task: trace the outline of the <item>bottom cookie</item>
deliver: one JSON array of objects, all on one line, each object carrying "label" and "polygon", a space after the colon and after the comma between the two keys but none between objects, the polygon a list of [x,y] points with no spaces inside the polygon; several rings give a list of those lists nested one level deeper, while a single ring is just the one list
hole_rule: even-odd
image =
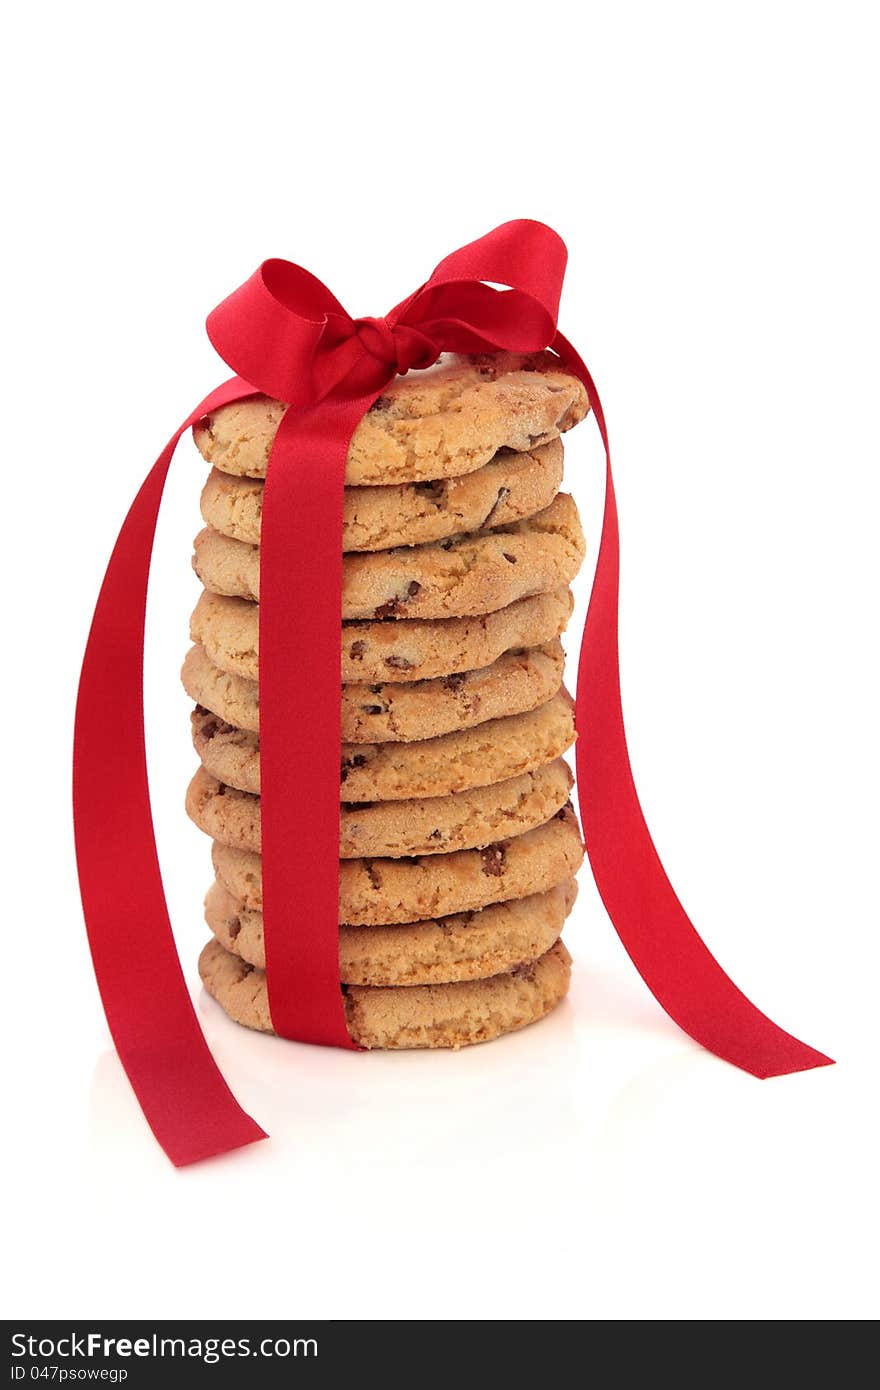
[{"label": "bottom cookie", "polygon": [[[560,939],[536,961],[488,979],[438,985],[387,987],[351,986],[344,988],[346,1020],[352,1040],[368,1049],[453,1048],[488,1041],[542,1019],[563,999],[569,987],[571,958]],[[235,1022],[260,1031],[272,1032],[264,970],[251,966],[212,939],[204,948],[199,959],[199,971],[206,990]]]}]

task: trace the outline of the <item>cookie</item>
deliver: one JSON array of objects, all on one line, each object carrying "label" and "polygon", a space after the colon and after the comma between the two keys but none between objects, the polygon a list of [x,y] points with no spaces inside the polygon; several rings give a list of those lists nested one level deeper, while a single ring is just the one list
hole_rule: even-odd
[{"label": "cookie", "polygon": [[[564,631],[572,610],[572,593],[563,587],[550,593],[528,597],[487,615],[431,621],[391,620],[342,624],[341,675],[342,682],[402,682],[427,679],[481,668],[494,662],[503,652],[516,648],[532,648],[551,641]],[[222,669],[255,681],[258,677],[259,609],[254,602],[203,592],[191,617],[190,631],[193,641],[204,646],[212,661]]]},{"label": "cookie", "polygon": [[[492,905],[482,910],[414,924],[391,926],[344,926],[339,929],[340,979],[346,984],[378,986],[434,984],[485,978],[520,966],[540,957],[557,939],[577,894],[574,880],[568,880],[552,889],[515,901]],[[205,900],[205,920],[222,947],[262,970],[265,966],[262,914],[238,902],[220,882],[215,880]]]},{"label": "cookie", "polygon": [[[527,520],[480,535],[452,537],[441,543],[342,557],[342,620],[349,621],[396,618],[431,620],[477,615],[497,611],[526,597],[547,593],[569,584],[582,564],[585,547],[577,509],[571,496],[559,493],[548,508]],[[258,601],[260,590],[260,547],[231,539],[208,527],[196,535],[193,567],[206,589],[214,593]]]},{"label": "cookie", "polygon": [[[425,739],[474,726],[499,717],[531,710],[551,699],[560,688],[565,660],[559,640],[522,651],[509,651],[485,668],[422,681],[396,684],[347,684],[342,686],[341,733],[342,742],[371,743]],[[239,729],[259,731],[258,683],[225,672],[211,662],[203,647],[195,646],[188,652],[182,671],[183,687],[194,701]]]},{"label": "cookie", "polygon": [[[508,525],[534,515],[550,504],[561,486],[563,467],[563,444],[558,440],[524,453],[502,451],[483,467],[462,476],[405,485],[346,488],[344,492],[342,549],[346,552],[369,552],[438,541],[457,534]],[[213,468],[201,494],[201,513],[206,523],[222,534],[249,544],[259,544],[264,484],[262,480],[229,475]]]},{"label": "cookie", "polygon": [[[442,854],[491,844],[501,836],[509,839],[544,823],[567,803],[573,780],[570,770],[561,758],[503,782],[444,796],[388,802],[341,804],[339,849],[340,859]],[[191,781],[186,796],[186,810],[195,824],[219,843],[259,853],[261,848],[260,798],[220,783],[200,767]]]},{"label": "cookie", "polygon": [[[479,909],[493,903],[520,898],[545,891],[574,876],[583,860],[583,849],[576,817],[568,805],[541,827],[485,848],[417,858],[340,860],[339,873],[339,920],[341,924],[381,925],[425,920]],[[215,874],[231,894],[250,908],[262,910],[261,861],[259,854],[214,843],[212,855]]]},{"label": "cookie", "polygon": [[[396,987],[344,986],[346,1024],[353,1040],[366,1049],[455,1048],[492,1039],[542,1019],[566,995],[570,979],[571,957],[562,942],[558,941],[536,961],[490,978],[445,984]],[[265,973],[224,949],[217,939],[205,945],[199,960],[199,972],[206,989],[231,1019],[245,1026],[272,1033]]]},{"label": "cookie", "polygon": [[204,647],[195,645],[187,653],[181,671],[182,684],[188,695],[201,707],[237,728],[255,732],[259,732],[259,709],[258,684],[256,680],[248,680],[223,670],[210,659]]},{"label": "cookie", "polygon": [[[474,728],[415,742],[341,746],[340,797],[347,802],[400,800],[415,797],[435,797],[501,781],[554,760],[575,741],[573,702],[565,689],[534,711],[492,720]],[[193,743],[206,771],[219,781],[244,792],[260,795],[259,734],[232,726],[199,705],[191,716]]]},{"label": "cookie", "polygon": [[[501,354],[477,357],[446,355],[432,367],[395,378],[357,426],[349,446],[344,478],[346,485],[394,485],[464,475],[484,466],[502,447],[523,452],[543,445],[582,420],[589,407],[585,389],[549,352],[529,355]],[[264,478],[270,449],[286,406],[260,395],[221,408],[198,422],[193,431],[195,442],[206,461],[226,474]]]}]

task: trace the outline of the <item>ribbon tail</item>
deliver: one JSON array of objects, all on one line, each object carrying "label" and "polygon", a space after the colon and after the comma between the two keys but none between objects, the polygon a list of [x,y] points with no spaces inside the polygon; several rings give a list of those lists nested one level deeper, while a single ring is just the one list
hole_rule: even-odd
[{"label": "ribbon tail", "polygon": [[679,1027],[711,1052],[760,1079],[832,1064],[833,1060],[787,1033],[754,1006],[723,970],[700,937],[678,899],[656,851],[638,799],[628,753],[621,702],[618,643],[619,544],[618,521],[607,433],[599,396],[584,363],[560,334],[554,346],[586,387],[606,452],[606,500],[597,568],[580,650],[576,703],[576,759],[580,811],[588,856],[599,893],[620,939],[650,992]]},{"label": "ribbon tail", "polygon": [[264,1131],[238,1105],[210,1053],[191,1002],[173,938],[155,844],[147,775],[143,712],[143,647],[147,586],[157,515],[171,459],[182,433],[206,412],[254,392],[237,377],[207,396],[173,436],[146,479],[123,523],[100,590],[82,668],[75,722],[73,792],[76,847],[81,893],[93,964],[109,1027],[122,1064],[153,1133],[174,1165],[181,1166],[266,1138]]}]

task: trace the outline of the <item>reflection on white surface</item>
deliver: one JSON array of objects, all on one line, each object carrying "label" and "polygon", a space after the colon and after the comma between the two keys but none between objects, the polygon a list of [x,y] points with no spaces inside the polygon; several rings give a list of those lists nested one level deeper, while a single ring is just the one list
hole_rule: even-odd
[{"label": "reflection on white surface", "polygon": [[[199,1020],[215,1058],[241,1104],[270,1132],[272,1142],[237,1151],[218,1162],[251,1167],[293,1162],[298,1154],[331,1159],[356,1147],[358,1167],[439,1163],[449,1166],[483,1161],[497,1150],[551,1149],[565,1143],[575,1122],[576,1083],[575,1044],[572,1010],[568,1000],[540,1024],[489,1044],[453,1051],[351,1052],[296,1044],[245,1029],[232,1022],[202,989],[196,998]],[[138,1111],[115,1053],[107,1052],[95,1067],[90,1104],[89,1142],[95,1159],[120,1146],[120,1125],[137,1124]]]},{"label": "reflection on white surface", "polygon": [[[304,1162],[348,1160],[356,1149],[358,1168],[424,1165],[453,1170],[490,1163],[499,1155],[566,1152],[584,1130],[593,1128],[604,1112],[606,1083],[628,1059],[643,1053],[656,1059],[658,1045],[678,1053],[696,1051],[633,981],[586,970],[575,962],[572,994],[543,1021],[486,1044],[454,1050],[354,1053],[293,1043],[239,1027],[198,985],[195,996],[198,1017],[212,1053],[240,1103],[272,1137],[214,1162],[250,1173]],[[96,1065],[90,1104],[89,1138],[91,1157],[100,1166],[136,1136],[140,1146],[154,1149],[115,1054],[108,1052]],[[606,1070],[609,1048],[619,1064],[610,1072]],[[567,939],[577,934],[571,922]]]},{"label": "reflection on white surface", "polygon": [[[117,1058],[105,1048],[93,1070],[83,1144],[71,1143],[40,1184],[45,1198],[38,1212],[11,1212],[31,1232],[18,1273],[17,1298],[40,1286],[44,1315],[82,1316],[94,1310],[91,1289],[102,1288],[102,1316],[307,1317],[550,1318],[828,1316],[835,1293],[811,1265],[810,1231],[820,1240],[826,1271],[863,1240],[848,1208],[869,1188],[877,1142],[870,1114],[851,1105],[863,1081],[842,1067],[761,1083],[710,1057],[675,1028],[645,991],[610,932],[597,923],[586,892],[566,933],[576,959],[571,997],[549,1018],[515,1035],[458,1052],[352,1053],[293,1044],[241,1029],[196,985],[195,1005],[211,1049],[240,1102],[269,1131],[271,1139],[185,1170],[174,1170],[147,1129]],[[853,1186],[806,1219],[831,1171],[850,1172]],[[850,1317],[871,1295],[850,1284],[838,1297]],[[60,1221],[68,1236],[48,1265],[41,1252]]]}]

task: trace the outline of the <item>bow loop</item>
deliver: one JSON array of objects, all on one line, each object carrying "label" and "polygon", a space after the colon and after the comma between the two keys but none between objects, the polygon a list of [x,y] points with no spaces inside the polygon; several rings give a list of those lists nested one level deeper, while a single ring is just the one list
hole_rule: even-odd
[{"label": "bow loop", "polygon": [[501,225],[488,234],[455,251],[438,264],[427,284],[428,288],[453,282],[472,281],[506,286],[540,305],[555,325],[557,317],[567,257],[565,244],[556,232],[545,224],[531,219],[516,219]]}]

